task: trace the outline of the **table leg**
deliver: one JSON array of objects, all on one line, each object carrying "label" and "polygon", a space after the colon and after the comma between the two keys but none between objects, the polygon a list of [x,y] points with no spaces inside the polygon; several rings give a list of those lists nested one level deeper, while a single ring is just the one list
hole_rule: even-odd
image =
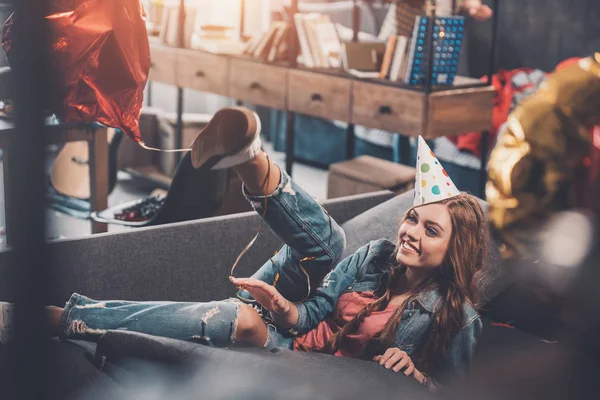
[{"label": "table leg", "polygon": [[482,132],[482,137],[480,150],[481,158],[480,173],[479,192],[479,196],[481,199],[485,199],[485,188],[487,180],[487,167],[488,149],[489,133],[486,131]]},{"label": "table leg", "polygon": [[10,182],[14,182],[16,179],[10,174],[14,170],[11,165],[11,161],[9,147],[8,143],[3,150],[3,175],[4,197],[5,234],[6,244],[8,245],[12,244],[11,232],[13,232],[18,222],[15,219],[16,214],[13,210],[13,199]]},{"label": "table leg", "polygon": [[[92,140],[88,142],[89,150],[90,195],[90,207],[91,211],[105,210],[108,206],[109,183],[108,168],[108,130],[113,128],[103,128],[96,128],[92,135]],[[92,233],[98,233],[107,232],[108,229],[107,224],[99,223],[92,220]]]},{"label": "table leg", "polygon": [[[184,100],[183,95],[184,95],[183,88],[177,87],[177,106],[176,111],[177,117],[176,121],[175,138],[175,148],[180,149],[184,147],[183,140],[183,104]],[[175,155],[176,164],[175,165],[177,168],[182,158],[182,152],[176,152]]]},{"label": "table leg", "polygon": [[412,159],[410,137],[402,135],[398,135],[397,145],[399,149],[399,163],[410,166],[413,166]]},{"label": "table leg", "polygon": [[355,125],[353,124],[349,124],[347,125],[346,134],[346,160],[351,160],[355,158],[355,128],[354,130]]},{"label": "table leg", "polygon": [[285,169],[289,176],[292,176],[292,169],[294,161],[295,155],[295,113],[287,110],[286,115],[286,152]]}]

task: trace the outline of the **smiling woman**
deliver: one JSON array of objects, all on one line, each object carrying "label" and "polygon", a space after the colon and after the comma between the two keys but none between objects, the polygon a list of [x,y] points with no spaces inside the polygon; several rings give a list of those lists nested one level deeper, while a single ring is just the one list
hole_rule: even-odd
[{"label": "smiling woman", "polygon": [[[95,340],[107,330],[121,329],[218,346],[244,345],[328,353],[333,355],[371,360],[429,386],[467,372],[483,325],[476,310],[479,295],[477,282],[485,264],[487,224],[476,199],[457,190],[423,139],[419,139],[418,182],[426,181],[415,190],[414,206],[404,217],[395,243],[382,239],[368,243],[340,263],[345,245],[345,232],[312,197],[305,192],[260,149],[260,119],[250,110],[239,107],[220,110],[194,140],[189,161],[197,168],[231,167],[244,183],[244,193],[256,211],[285,245],[250,278],[229,278],[239,290],[235,298],[205,303],[110,301],[96,301],[74,293],[64,308],[48,307],[49,330],[61,338]],[[0,343],[10,336],[9,315],[12,309],[10,304],[0,304]],[[438,193],[433,187],[445,185],[446,191]]]}]

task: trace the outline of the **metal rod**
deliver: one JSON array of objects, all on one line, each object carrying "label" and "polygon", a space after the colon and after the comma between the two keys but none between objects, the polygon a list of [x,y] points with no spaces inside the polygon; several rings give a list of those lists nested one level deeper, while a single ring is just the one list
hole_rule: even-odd
[{"label": "metal rod", "polygon": [[[184,103],[183,94],[183,88],[179,87],[177,89],[177,99],[176,120],[175,139],[174,137],[175,144],[175,148],[179,149],[183,148],[183,101]],[[181,160],[182,156],[182,152],[176,152],[175,155],[176,165],[178,165]]]},{"label": "metal rod", "polygon": [[179,5],[179,10],[178,21],[179,25],[178,36],[178,47],[183,48],[185,47],[185,21],[186,17],[185,6],[185,0],[180,0]]},{"label": "metal rod", "polygon": [[152,105],[152,81],[150,80],[148,80],[147,85],[147,104],[150,108]]},{"label": "metal rod", "polygon": [[[285,152],[286,156],[285,165],[285,169],[289,176],[292,176],[293,165],[295,161],[295,113],[288,110],[286,113],[286,133]],[[298,11],[298,0],[292,0],[290,9],[289,10],[289,20],[292,27],[293,34],[290,37],[290,45],[289,47],[292,58],[291,62],[292,66],[296,66],[297,62],[297,56],[298,52],[297,47],[297,35],[294,16]]]},{"label": "metal rod", "polygon": [[[427,34],[427,38],[430,40],[428,50],[428,68],[427,75],[425,79],[426,89],[427,94],[431,93],[433,84],[432,79],[434,60],[434,36],[433,38],[434,30],[434,26],[437,13],[436,9],[437,7],[436,0],[430,0],[431,6],[431,14],[425,17],[428,18]],[[414,37],[413,40],[417,40]]]},{"label": "metal rod", "polygon": [[355,156],[355,125],[353,124],[348,124],[346,131],[346,159],[349,160],[353,159]]},{"label": "metal rod", "polygon": [[[483,131],[481,136],[480,153],[480,173],[479,192],[480,198],[485,199],[485,188],[487,180],[487,166],[489,147],[489,131]],[[492,79],[496,69],[496,59],[497,39],[499,15],[499,0],[494,0],[493,5],[494,16],[493,14],[492,40],[490,53],[490,62],[488,76],[488,84],[492,86]]]},{"label": "metal rod", "polygon": [[45,20],[46,1],[37,0],[14,0],[15,16],[12,49],[12,66],[17,89],[14,94],[16,118],[16,129],[10,143],[10,175],[4,178],[9,180],[11,202],[9,212],[19,223],[10,227],[14,257],[10,267],[11,284],[14,288],[15,312],[14,318],[15,334],[6,351],[8,367],[3,369],[0,385],[3,399],[46,399],[54,397],[49,386],[50,361],[47,351],[47,341],[44,337],[44,305],[47,299],[47,291],[50,284],[46,271],[52,271],[52,258],[48,257],[45,239],[45,178],[46,136],[43,112],[43,99],[47,98],[47,76],[45,53],[47,34]]},{"label": "metal rod", "polygon": [[490,59],[488,77],[488,84],[491,85],[492,81],[493,74],[495,73],[496,67],[497,38],[498,31],[499,15],[499,0],[494,0],[493,5],[493,12],[492,41],[491,46]]},{"label": "metal rod", "polygon": [[354,0],[353,3],[352,23],[353,37],[353,42],[358,42],[358,38],[360,26],[360,9],[358,5],[357,0]]},{"label": "metal rod", "polygon": [[240,0],[240,22],[239,39],[242,40],[244,34],[245,28],[245,9],[246,3],[245,5],[245,0]]},{"label": "metal rod", "polygon": [[295,155],[295,119],[295,113],[287,110],[286,115],[286,152],[285,169],[289,176],[292,176],[292,172]]}]

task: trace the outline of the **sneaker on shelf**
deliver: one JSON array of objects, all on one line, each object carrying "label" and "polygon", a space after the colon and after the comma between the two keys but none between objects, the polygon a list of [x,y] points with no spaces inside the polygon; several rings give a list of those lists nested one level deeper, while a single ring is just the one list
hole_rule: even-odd
[{"label": "sneaker on shelf", "polygon": [[122,209],[114,214],[114,219],[129,222],[145,222],[153,218],[164,205],[166,198],[165,196],[151,196],[147,198],[137,202],[131,206]]}]

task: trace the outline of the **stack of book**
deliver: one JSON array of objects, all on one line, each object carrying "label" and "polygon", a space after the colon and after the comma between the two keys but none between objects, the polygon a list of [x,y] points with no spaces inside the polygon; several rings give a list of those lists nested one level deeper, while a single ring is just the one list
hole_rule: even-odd
[{"label": "stack of book", "polygon": [[430,77],[432,85],[452,85],[457,72],[464,31],[464,17],[445,17],[435,18],[432,30],[432,38],[428,37],[428,25],[432,19],[418,16],[416,19],[412,38],[393,35],[388,38],[387,42],[347,42],[343,44],[342,59],[343,68],[348,72],[360,78],[366,78],[387,79],[394,82],[402,82],[412,85],[424,85],[429,71],[429,63],[430,45],[433,39],[433,64]]},{"label": "stack of book", "polygon": [[[295,14],[294,19],[294,24],[297,37],[294,37],[294,28],[286,22],[274,22],[268,31],[251,39],[244,54],[270,62],[286,60],[291,61],[297,60],[302,64],[310,68],[340,68],[340,60],[341,45],[335,25],[331,21],[329,17],[320,14],[313,13],[309,14]],[[299,54],[291,54],[292,44],[296,39],[299,46]]]},{"label": "stack of book", "polygon": [[329,16],[316,13],[308,14],[295,14],[294,19],[301,51],[301,63],[310,68],[340,68],[340,56],[342,48],[341,44],[335,24],[330,20]]},{"label": "stack of book", "polygon": [[290,45],[293,38],[293,31],[291,25],[285,22],[278,21],[273,23],[268,31],[259,35],[254,35],[248,42],[244,54],[269,62],[284,61],[289,61],[294,58],[290,55],[291,47]]}]

